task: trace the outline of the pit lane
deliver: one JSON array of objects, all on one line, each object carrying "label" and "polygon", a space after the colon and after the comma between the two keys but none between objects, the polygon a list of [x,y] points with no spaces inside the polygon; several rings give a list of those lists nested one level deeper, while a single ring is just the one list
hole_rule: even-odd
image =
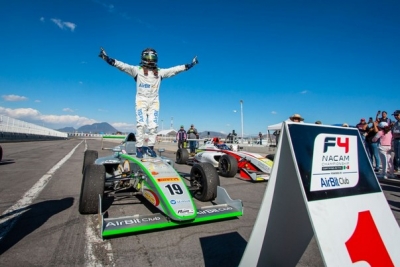
[{"label": "pit lane", "polygon": [[[99,150],[99,157],[109,155],[110,151],[100,150],[100,140],[88,139],[81,143],[68,160],[57,169],[32,203],[22,210],[0,243],[0,266],[237,266],[249,239],[267,183],[253,183],[234,178],[220,177],[221,184],[228,192],[233,199],[242,199],[244,206],[244,216],[236,219],[121,237],[103,241],[98,239],[97,215],[83,216],[79,214],[77,205],[80,191],[83,155],[85,148]],[[11,143],[2,144],[7,164],[0,164],[0,180],[2,184],[0,191],[0,204],[1,218],[5,219],[10,216],[6,211],[21,199],[33,186],[83,140],[72,140]],[[109,213],[119,217],[135,214],[147,214],[151,212],[140,200],[126,198],[108,206]],[[400,187],[396,185],[382,185],[385,195],[398,222],[400,221]],[[323,266],[316,242],[313,238],[297,266]],[[176,169],[183,173],[190,173],[190,166],[175,164]],[[173,147],[162,154],[175,159]],[[4,230],[5,224],[1,223],[0,231]],[[197,202],[198,206],[210,204]]]}]

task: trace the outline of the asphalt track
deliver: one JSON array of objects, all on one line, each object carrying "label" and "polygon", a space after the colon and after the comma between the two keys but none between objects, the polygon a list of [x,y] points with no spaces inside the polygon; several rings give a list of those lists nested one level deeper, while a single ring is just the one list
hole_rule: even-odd
[{"label": "asphalt track", "polygon": [[[220,178],[221,184],[228,192],[233,199],[242,199],[244,206],[244,216],[230,220],[120,237],[103,241],[98,236],[97,215],[81,216],[78,211],[78,204],[82,175],[82,162],[85,149],[99,150],[99,156],[109,155],[110,151],[100,150],[100,141],[94,139],[80,140],[73,140],[8,143],[2,144],[4,152],[3,160],[0,164],[0,266],[220,266],[238,266],[248,241],[266,188],[268,183],[253,183],[234,178]],[[126,199],[114,203],[108,209],[110,217],[137,214],[148,214],[152,212],[137,199]],[[400,223],[400,186],[395,184],[380,184],[396,219]],[[312,240],[296,266],[324,266],[315,238]],[[175,165],[179,172],[190,173],[190,166]],[[174,152],[166,151],[163,155],[175,158]],[[198,206],[211,204],[197,202]],[[285,250],[282,255],[291,252]],[[116,143],[109,143],[110,148]],[[166,146],[171,151],[174,147]],[[341,229],[331,229],[337,232]]]}]

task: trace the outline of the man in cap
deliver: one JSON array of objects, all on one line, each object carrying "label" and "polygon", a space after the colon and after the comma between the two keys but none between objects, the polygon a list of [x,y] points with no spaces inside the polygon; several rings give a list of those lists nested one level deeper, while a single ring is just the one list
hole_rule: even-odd
[{"label": "man in cap", "polygon": [[178,143],[178,149],[181,149],[186,147],[185,143],[187,138],[187,135],[186,130],[185,130],[183,125],[181,125],[180,128],[181,129],[177,132],[176,139]]},{"label": "man in cap", "polygon": [[187,134],[189,141],[190,155],[193,156],[194,156],[196,147],[196,141],[193,139],[197,139],[198,135],[198,133],[196,127],[195,129],[193,124],[191,124],[191,126],[189,130],[187,130]]},{"label": "man in cap", "polygon": [[[156,139],[158,124],[160,102],[159,101],[159,90],[162,79],[171,77],[184,71],[188,70],[198,63],[197,57],[194,57],[191,63],[164,69],[157,66],[158,60],[158,54],[154,49],[150,48],[144,49],[141,54],[141,61],[139,66],[135,66],[127,64],[107,56],[105,50],[101,48],[99,56],[110,65],[115,67],[133,77],[136,83],[136,115],[137,129],[136,136],[137,140],[136,144],[137,152],[137,157],[141,158],[146,151],[149,148],[152,156],[156,156],[153,150]],[[149,134],[148,148],[144,146],[144,135],[147,127]]]},{"label": "man in cap", "polygon": [[394,169],[394,173],[395,171],[397,175],[399,174],[400,158],[400,110],[396,110],[392,115],[395,117],[396,121],[393,125],[392,128],[393,143],[394,155],[393,163]]},{"label": "man in cap", "polygon": [[288,118],[293,122],[301,123],[299,122],[304,121],[304,117],[303,119],[300,114],[295,114],[292,116]]}]

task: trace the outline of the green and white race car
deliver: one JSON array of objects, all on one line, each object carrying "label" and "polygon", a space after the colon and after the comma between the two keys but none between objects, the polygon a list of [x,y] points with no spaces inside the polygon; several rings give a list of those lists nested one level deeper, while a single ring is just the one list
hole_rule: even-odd
[{"label": "green and white race car", "polygon": [[[99,214],[101,224],[100,231],[103,238],[119,235],[172,227],[218,220],[240,216],[243,214],[242,200],[231,200],[225,189],[219,186],[219,175],[212,164],[206,163],[194,164],[191,169],[189,178],[183,178],[173,167],[173,161],[161,156],[162,149],[159,150],[160,155],[156,155],[151,149],[143,146],[144,153],[143,158],[136,157],[135,137],[132,133],[127,136],[121,136],[126,139],[119,145],[113,148],[113,154],[106,157],[98,158],[98,152],[94,150],[86,150],[83,163],[83,177],[79,202],[79,213],[84,214]],[[102,208],[102,201],[104,196],[118,196],[118,194],[128,194],[133,196],[140,195],[158,209],[160,213],[145,215],[135,215],[119,218],[105,218]],[[198,208],[193,198],[203,202],[212,201],[212,205]]]}]

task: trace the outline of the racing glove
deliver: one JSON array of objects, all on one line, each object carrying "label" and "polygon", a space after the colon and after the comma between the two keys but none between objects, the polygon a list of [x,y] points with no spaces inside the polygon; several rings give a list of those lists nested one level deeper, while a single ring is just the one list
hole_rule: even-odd
[{"label": "racing glove", "polygon": [[116,65],[115,64],[115,60],[107,56],[107,55],[104,49],[102,47],[99,55],[99,57],[100,57],[104,60],[109,64],[112,66]]},{"label": "racing glove", "polygon": [[195,56],[192,61],[191,63],[187,64],[185,64],[186,70],[188,70],[194,66],[194,65],[198,64],[197,56]]}]

